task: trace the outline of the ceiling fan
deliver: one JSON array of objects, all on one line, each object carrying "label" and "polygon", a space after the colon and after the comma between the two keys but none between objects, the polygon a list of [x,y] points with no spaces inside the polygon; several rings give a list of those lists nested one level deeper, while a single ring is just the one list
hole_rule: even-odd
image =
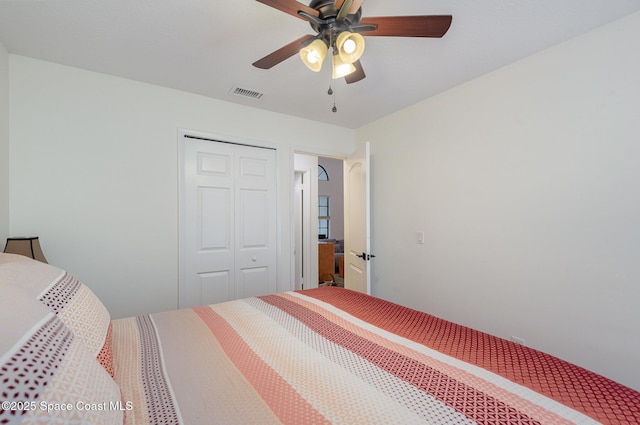
[{"label": "ceiling fan", "polygon": [[316,34],[303,36],[253,63],[253,66],[263,69],[269,69],[298,53],[307,67],[315,72],[319,71],[326,56],[331,48],[331,60],[334,79],[344,77],[348,84],[357,82],[366,77],[359,59],[364,51],[364,36],[421,37],[442,37],[449,29],[452,19],[452,15],[387,16],[366,18],[361,16],[363,0],[311,0],[309,7],[295,0],[256,0],[262,3],[301,19],[308,21]]}]

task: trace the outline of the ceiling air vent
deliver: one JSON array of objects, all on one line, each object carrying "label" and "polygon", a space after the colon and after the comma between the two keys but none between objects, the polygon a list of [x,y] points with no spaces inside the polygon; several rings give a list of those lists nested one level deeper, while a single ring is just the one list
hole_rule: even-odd
[{"label": "ceiling air vent", "polygon": [[249,89],[236,86],[235,86],[231,89],[230,93],[236,96],[239,96],[254,99],[259,99],[265,94],[260,92]]}]

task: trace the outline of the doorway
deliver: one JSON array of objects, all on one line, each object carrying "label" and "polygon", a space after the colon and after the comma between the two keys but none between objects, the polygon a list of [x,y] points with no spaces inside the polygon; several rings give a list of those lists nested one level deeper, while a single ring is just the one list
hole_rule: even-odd
[{"label": "doorway", "polygon": [[344,199],[343,160],[334,158],[308,154],[295,154],[294,159],[295,178],[294,209],[295,236],[294,249],[294,286],[296,290],[313,288],[322,285],[331,285],[342,286],[344,281],[343,261],[344,253]]}]

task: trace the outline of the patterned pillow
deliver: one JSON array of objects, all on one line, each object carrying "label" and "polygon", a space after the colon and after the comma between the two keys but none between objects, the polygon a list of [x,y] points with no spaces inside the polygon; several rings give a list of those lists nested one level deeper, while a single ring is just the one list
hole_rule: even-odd
[{"label": "patterned pillow", "polygon": [[28,293],[42,302],[62,320],[85,345],[89,352],[93,354],[108,372],[113,376],[113,365],[111,327],[111,319],[107,309],[89,288],[64,271],[48,264],[39,262],[20,255],[8,254],[0,254],[0,281],[20,286]]},{"label": "patterned pillow", "polygon": [[62,321],[62,320],[20,287],[0,282],[0,398],[2,405],[0,416],[0,424],[35,423],[58,423],[123,424],[127,404],[122,401],[119,387],[87,350],[84,345]]}]

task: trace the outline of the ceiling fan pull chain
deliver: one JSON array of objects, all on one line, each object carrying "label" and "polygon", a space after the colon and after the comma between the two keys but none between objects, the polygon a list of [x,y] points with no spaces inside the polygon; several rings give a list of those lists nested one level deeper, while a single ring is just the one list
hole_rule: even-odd
[{"label": "ceiling fan pull chain", "polygon": [[[333,80],[332,76],[330,79],[330,83],[328,93],[329,96],[333,95],[334,100],[332,109],[330,110],[335,113],[337,112],[337,108],[335,102],[335,92],[332,87],[332,78]],[[334,49],[335,51],[334,41],[333,43],[332,36],[332,31],[330,31],[329,34],[329,39],[330,47],[332,51],[332,55],[335,54]],[[333,68],[333,60],[332,62],[332,68]],[[333,73],[333,69],[332,69],[332,73]]]},{"label": "ceiling fan pull chain", "polygon": [[[335,104],[335,92],[332,87],[332,81],[333,79],[330,75],[330,81],[329,88],[327,92],[329,96],[333,95],[334,99],[334,101],[332,109],[331,109],[333,113],[337,112],[337,108]],[[331,36],[330,37],[330,43],[332,43]],[[333,67],[333,63],[332,61],[332,65]]]},{"label": "ceiling fan pull chain", "polygon": [[337,109],[335,101],[336,95],[335,91],[333,91],[333,96],[334,100],[332,110],[333,113],[337,112]]},{"label": "ceiling fan pull chain", "polygon": [[327,92],[329,96],[333,95],[334,99],[332,110],[333,113],[337,112],[337,108],[335,102],[335,92],[332,87],[331,82],[329,86],[328,92]]},{"label": "ceiling fan pull chain", "polygon": [[333,95],[334,100],[332,110],[333,113],[337,112],[337,108],[335,102],[336,93],[332,87],[331,79],[330,81],[329,88],[327,92],[327,93],[329,96]]}]

